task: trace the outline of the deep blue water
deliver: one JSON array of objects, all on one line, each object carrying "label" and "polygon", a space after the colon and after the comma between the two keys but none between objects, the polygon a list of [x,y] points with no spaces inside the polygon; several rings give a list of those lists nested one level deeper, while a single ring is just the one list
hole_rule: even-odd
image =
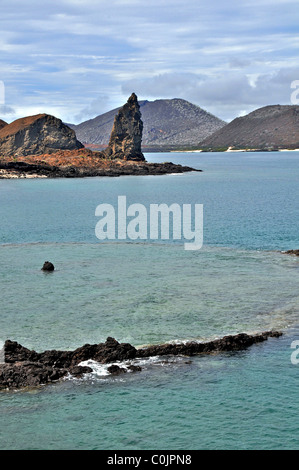
[{"label": "deep blue water", "polygon": [[211,154],[147,154],[149,161],[172,161],[203,169],[203,173],[187,173],[180,175],[150,176],[144,177],[132,176],[116,178],[18,180],[1,181],[0,192],[2,221],[0,239],[0,243],[57,242],[95,242],[95,209],[99,204],[106,203],[116,205],[118,196],[126,195],[128,205],[136,202],[148,206],[155,203],[204,204],[204,243],[210,245],[233,246],[254,249],[289,249],[298,245],[298,195],[299,189],[298,152],[267,152],[269,153]]},{"label": "deep blue water", "polygon": [[[299,448],[298,404],[296,398],[298,366],[291,364],[291,343],[298,338],[299,295],[298,291],[299,269],[298,258],[281,254],[283,250],[299,248],[299,152],[271,152],[267,153],[196,153],[146,154],[148,161],[171,161],[199,168],[204,172],[160,176],[70,179],[0,180],[0,242],[1,320],[0,341],[10,338],[37,350],[74,348],[86,343],[101,342],[111,335],[121,342],[128,341],[137,346],[175,340],[202,340],[239,332],[256,332],[273,328],[282,330],[284,335],[240,353],[192,359],[191,365],[182,357],[165,363],[159,359],[146,361],[140,373],[111,378],[102,367],[95,365],[95,373],[82,380],[69,380],[39,389],[0,393],[0,449],[276,449]],[[185,251],[181,240],[100,241],[95,237],[96,207],[104,202],[116,206],[119,195],[127,196],[127,204],[204,204],[204,244],[200,251]],[[48,276],[41,272],[42,263],[48,259],[55,263],[56,271]]]}]

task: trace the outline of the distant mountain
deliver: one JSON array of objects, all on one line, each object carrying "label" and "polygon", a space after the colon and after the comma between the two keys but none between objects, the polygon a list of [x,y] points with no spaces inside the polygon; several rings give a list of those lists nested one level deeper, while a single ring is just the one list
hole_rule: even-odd
[{"label": "distant mountain", "polygon": [[[141,116],[143,123],[143,129],[142,146],[143,150],[151,150],[183,148],[188,148],[196,146],[202,140],[223,127],[226,123],[220,119],[197,106],[189,102],[182,99],[163,99],[154,101],[139,101]],[[77,138],[88,146],[95,147],[104,147],[108,145],[109,139],[113,125],[114,117],[118,113],[119,108],[113,110],[77,125],[67,124],[76,131]]]},{"label": "distant mountain", "polygon": [[199,148],[214,150],[223,150],[232,147],[236,149],[246,149],[269,150],[286,148],[290,149],[299,148],[299,106],[293,105],[271,105],[256,110],[243,117],[237,118],[199,143]]}]

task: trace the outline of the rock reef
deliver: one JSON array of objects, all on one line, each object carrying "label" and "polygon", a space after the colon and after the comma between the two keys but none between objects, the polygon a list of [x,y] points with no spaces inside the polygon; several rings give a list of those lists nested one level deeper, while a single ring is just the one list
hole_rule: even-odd
[{"label": "rock reef", "polygon": [[289,250],[283,253],[297,256],[299,256],[299,249],[292,249],[294,250]]},{"label": "rock reef", "polygon": [[[243,350],[255,344],[265,341],[271,337],[279,337],[283,333],[276,331],[267,331],[259,334],[251,335],[244,333],[226,336],[220,339],[204,343],[199,343],[194,341],[178,344],[168,344],[154,345],[144,348],[138,349],[128,343],[120,343],[113,338],[108,337],[105,343],[93,344],[86,344],[72,351],[47,350],[41,353],[26,348],[15,341],[7,340],[4,345],[3,352],[4,361],[0,366],[0,389],[17,389],[25,387],[35,387],[39,385],[49,384],[69,375],[80,377],[92,371],[91,367],[79,365],[82,361],[93,360],[103,364],[111,364],[108,368],[108,372],[113,375],[127,371],[112,362],[127,361],[154,356],[191,356]],[[142,369],[138,366],[132,364],[127,368],[134,372]]]}]

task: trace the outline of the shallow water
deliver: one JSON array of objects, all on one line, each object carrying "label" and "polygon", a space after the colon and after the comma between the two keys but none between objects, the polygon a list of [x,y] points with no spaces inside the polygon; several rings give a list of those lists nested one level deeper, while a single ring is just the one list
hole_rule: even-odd
[{"label": "shallow water", "polygon": [[[76,348],[86,343],[99,343],[111,336],[122,342],[129,342],[137,346],[168,341],[203,340],[244,331],[249,333],[263,330],[284,328],[297,322],[299,311],[299,297],[298,290],[299,272],[297,258],[274,252],[261,252],[228,248],[206,247],[198,251],[185,251],[182,246],[151,244],[114,243],[102,244],[45,244],[5,245],[0,247],[1,259],[2,312],[1,319],[1,340],[9,338],[36,350]],[[51,258],[57,268],[53,273],[43,273],[40,268],[40,260]]]},{"label": "shallow water", "polygon": [[[117,377],[107,377],[105,367],[94,365],[94,372],[81,380],[70,379],[36,390],[0,393],[0,449],[229,449],[234,448],[267,449],[298,448],[299,429],[297,422],[296,380],[299,368],[291,363],[291,341],[298,339],[299,296],[298,291],[299,269],[298,258],[282,254],[281,250],[298,248],[299,153],[295,152],[243,154],[147,154],[148,161],[169,160],[203,169],[203,173],[162,176],[78,179],[0,181],[0,228],[1,342],[8,338],[39,351],[46,349],[72,349],[86,343],[103,342],[108,335],[137,346],[168,341],[204,340],[245,331],[249,333],[270,329],[283,329],[284,335],[239,353],[197,358],[176,358],[167,362],[159,358],[143,361],[141,373],[127,373]],[[95,236],[95,207],[102,203],[116,204],[118,195],[126,195],[128,204],[137,202],[148,206],[153,203],[204,204],[204,247],[197,251],[186,251],[181,241],[147,240],[132,242],[100,242]],[[45,260],[51,260],[57,269],[52,273],[43,273],[41,268]]]}]

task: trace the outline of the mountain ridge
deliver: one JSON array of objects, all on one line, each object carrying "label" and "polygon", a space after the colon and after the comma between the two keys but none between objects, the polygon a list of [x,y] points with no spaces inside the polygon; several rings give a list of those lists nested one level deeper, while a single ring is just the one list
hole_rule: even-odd
[{"label": "mountain ridge", "polygon": [[299,105],[267,105],[253,111],[245,116],[236,118],[226,125],[199,143],[199,148],[205,150],[224,150],[229,148],[238,149],[268,150],[283,149],[292,149],[299,148]]},{"label": "mountain ridge", "polygon": [[[226,122],[199,107],[185,100],[178,98],[171,99],[161,99],[153,101],[143,100],[139,101],[142,120],[144,125],[143,129],[142,146],[145,151],[151,148],[178,148],[191,147],[196,145],[202,140],[224,126]],[[76,125],[72,124],[67,124],[76,131],[77,138],[87,146],[104,147],[108,145],[114,118],[120,108],[117,108]]]}]

